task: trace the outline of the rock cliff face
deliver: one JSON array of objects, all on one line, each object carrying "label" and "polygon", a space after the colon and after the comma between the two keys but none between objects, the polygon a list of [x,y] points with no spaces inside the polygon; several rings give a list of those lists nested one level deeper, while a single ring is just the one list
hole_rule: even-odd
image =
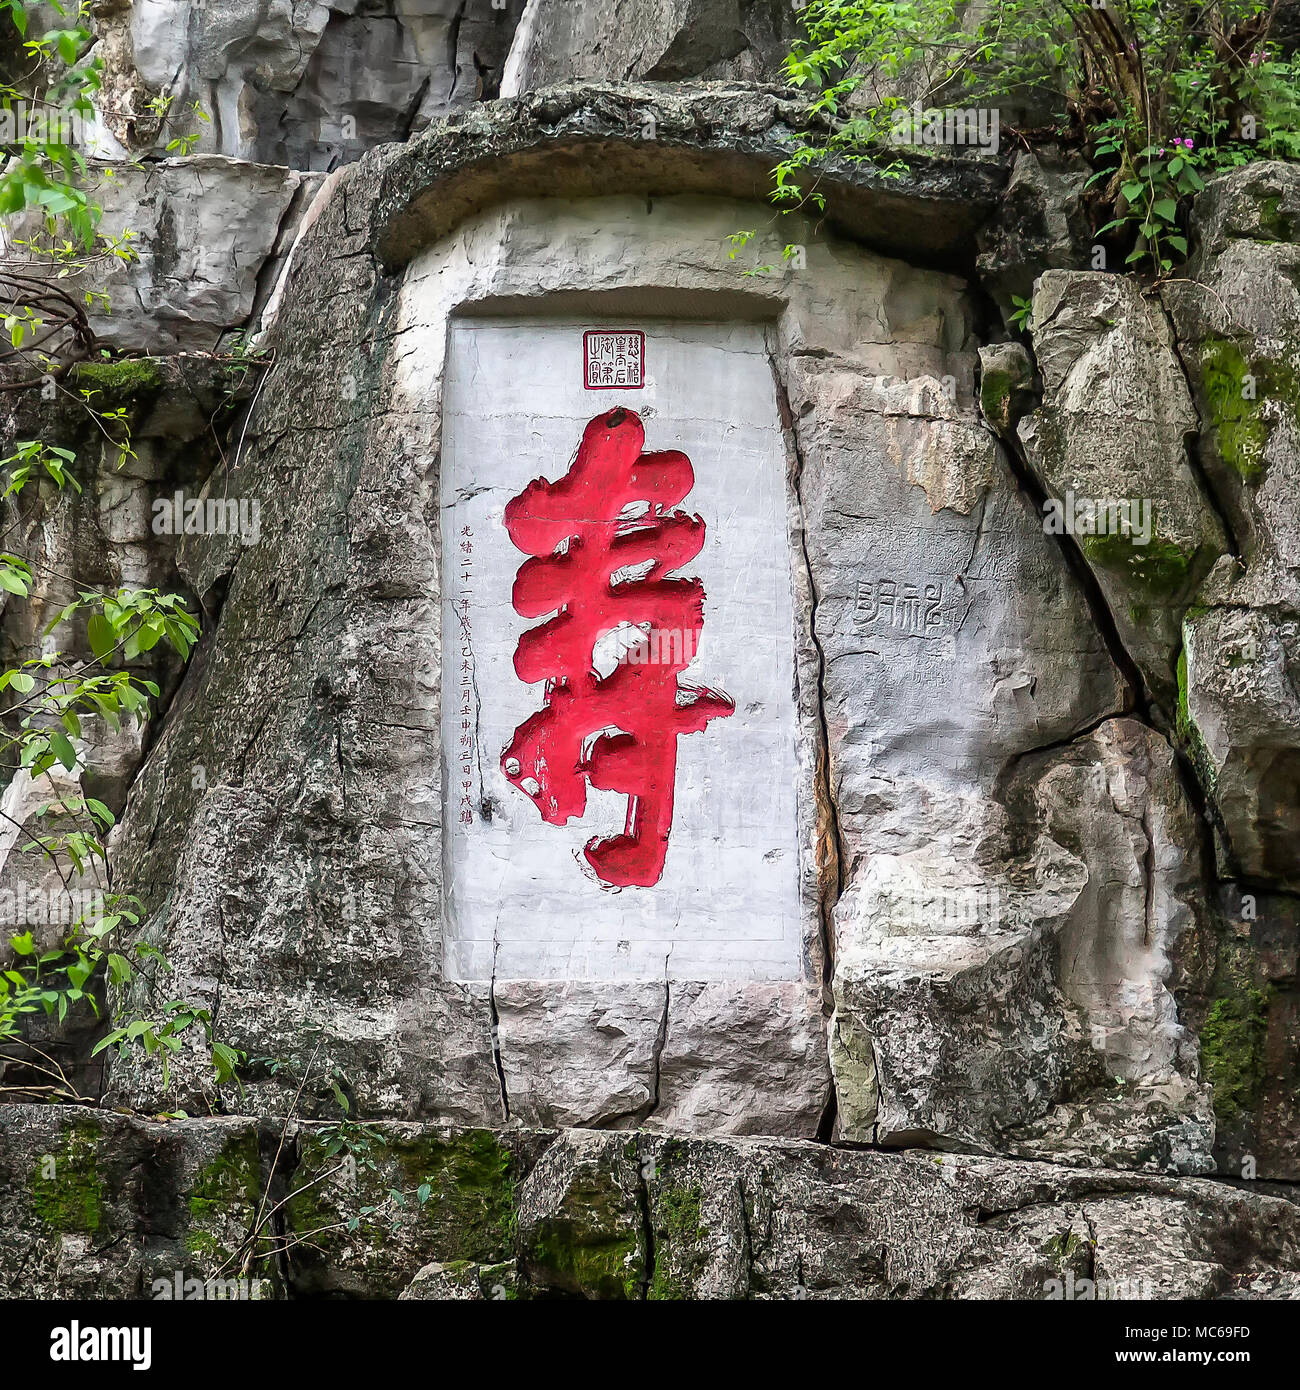
[{"label": "rock cliff face", "polygon": [[[192,157],[152,160],[104,182],[105,224],[139,233],[139,263],[82,277],[114,303],[93,328],[128,357],[75,372],[133,419],[139,458],[118,473],[75,414],[23,391],[4,395],[7,438],[57,437],[77,453],[86,490],[27,522],[23,542],[50,575],[178,589],[204,612],[204,639],[185,671],[152,654],[164,711],[145,739],[88,731],[78,776],[120,812],[109,869],[148,909],[141,933],[247,1062],[235,1114],[163,1125],[89,1109],[0,1106],[8,1293],[149,1296],[157,1281],[244,1269],[274,1293],[410,1297],[1053,1297],[1055,1285],[1089,1279],[1153,1298],[1299,1294],[1300,1040],[1300,169],[1264,163],[1216,179],[1199,200],[1188,269],[1159,287],[1083,268],[1078,171],[1062,156],[920,161],[900,180],[834,160],[823,172],[824,217],[771,222],[766,175],[816,118],[774,80],[796,16],[778,0],[204,6],[139,1],[105,10],[105,162],[156,147],[147,98],[201,99],[215,116]],[[553,687],[515,679],[527,627],[561,605],[528,596],[510,503],[534,478],[561,479],[589,422],[618,431],[632,410],[645,439],[633,479],[685,453],[704,529],[680,567],[705,593],[682,689],[718,686],[733,708],[676,743],[665,867],[649,885],[602,880],[582,845],[646,817],[596,774],[580,829],[543,824],[505,745]],[[212,1108],[210,1069],[197,1045],[160,1066],[92,1061],[88,1027],[48,1036],[88,1095],[142,1113]],[[411,1219],[309,1242],[369,1186],[429,1187]],[[256,530],[159,534],[155,503],[178,493],[230,503]],[[6,657],[33,655],[67,585],[53,577],[2,617]],[[335,1093],[368,1125],[376,1164],[346,1181],[331,1169]],[[660,574],[640,552],[608,573],[613,592]],[[39,794],[15,778],[5,814],[29,823]],[[30,859],[7,854],[0,889],[36,883]],[[591,537],[534,552],[579,569]],[[1097,525],[1094,505],[1126,508],[1127,532]],[[621,726],[602,714],[585,733],[610,747]],[[1003,315],[1033,289],[1023,335]]]}]

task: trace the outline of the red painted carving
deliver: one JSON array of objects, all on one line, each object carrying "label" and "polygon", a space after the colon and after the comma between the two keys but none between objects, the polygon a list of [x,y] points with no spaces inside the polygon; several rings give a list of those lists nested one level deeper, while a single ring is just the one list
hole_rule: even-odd
[{"label": "red painted carving", "polygon": [[[637,413],[619,408],[590,420],[570,471],[554,483],[536,479],[507,505],[503,519],[513,544],[532,558],[521,564],[512,590],[513,607],[523,618],[557,615],[521,635],[514,658],[515,671],[524,683],[546,682],[543,707],[520,725],[501,759],[506,777],[533,799],[546,823],[562,824],[585,813],[587,784],[629,796],[624,834],[588,841],[584,854],[602,881],[617,886],[652,886],[662,876],[673,817],[677,738],[734,712],[734,701],[718,691],[679,683],[678,676],[693,657],[703,623],[704,592],[699,580],[664,577],[699,554],[706,534],[703,519],[675,509],[695,483],[690,459],[678,451],[643,453],[644,429]],[[594,647],[601,637],[622,627],[640,628],[644,635],[604,678],[595,669]]]}]

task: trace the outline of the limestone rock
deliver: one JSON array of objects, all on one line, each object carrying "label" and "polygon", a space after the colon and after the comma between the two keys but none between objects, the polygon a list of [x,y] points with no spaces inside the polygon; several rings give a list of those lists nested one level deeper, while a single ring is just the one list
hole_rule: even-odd
[{"label": "limestone rock", "polygon": [[592,1299],[633,1300],[644,1298],[650,1255],[640,1203],[643,1182],[639,1138],[572,1132],[563,1135],[543,1154],[520,1194],[518,1232],[521,1273],[530,1285],[549,1294]]},{"label": "limestone rock", "polygon": [[1018,342],[1007,342],[980,347],[980,411],[999,436],[1007,437],[1035,399],[1035,371],[1027,350]]},{"label": "limestone rock", "polygon": [[[219,1118],[161,1123],[75,1108],[8,1105],[0,1109],[0,1159],[14,1179],[0,1191],[0,1289],[16,1297],[301,1297],[742,1299],[1020,1298],[1049,1300],[1279,1297],[1300,1278],[1300,1215],[1294,1202],[1260,1187],[920,1151],[885,1154],[797,1142],[750,1139],[707,1141],[591,1131],[493,1133],[388,1124],[370,1125],[355,1170],[329,1149],[334,1129],[307,1125],[281,1143],[280,1126]],[[257,1215],[265,1190],[284,1193],[283,1222],[272,1231]],[[161,1191],[180,1197],[160,1223],[156,1201]]]},{"label": "limestone rock", "polygon": [[481,1265],[471,1262],[431,1263],[423,1267],[398,1297],[399,1301],[483,1301],[487,1299],[505,1300],[517,1297],[514,1261],[510,1261],[495,1265]]},{"label": "limestone rock", "polygon": [[404,1124],[373,1125],[342,1150],[329,1127],[303,1126],[288,1156],[282,1156],[287,1283],[301,1295],[498,1301],[515,1295],[519,1184],[549,1148],[553,1135],[535,1131],[462,1130]]},{"label": "limestone rock", "polygon": [[1296,848],[1300,817],[1294,794],[1300,772],[1300,697],[1297,693],[1300,613],[1286,615],[1226,604],[1195,611],[1186,620],[1183,701],[1184,728],[1214,804],[1226,826],[1232,857],[1225,869],[1238,862],[1247,874],[1293,890],[1300,886],[1300,852]]},{"label": "limestone rock", "polygon": [[[262,544],[219,556],[230,582],[210,651],[136,786],[117,850],[122,875],[158,905],[147,931],[176,964],[178,986],[218,1007],[223,1034],[255,1056],[283,1059],[279,1070],[253,1067],[248,1094],[261,1106],[285,1097],[313,1060],[346,1074],[362,1113],[496,1123],[513,1113],[533,1122],[637,1124],[728,1132],[817,1133],[828,1105],[818,898],[827,870],[816,832],[816,650],[805,632],[797,660],[801,932],[798,981],[716,982],[674,969],[665,989],[576,979],[567,990],[508,979],[460,981],[446,970],[436,616],[441,600],[436,549],[441,376],[449,318],[472,302],[500,310],[606,302],[637,315],[651,286],[655,303],[735,312],[738,275],[725,250],[739,209],[725,198],[608,196],[591,202],[531,198],[523,167],[563,169],[576,194],[633,178],[622,112],[648,107],[659,115],[655,142],[636,134],[637,158],[733,193],[737,168],[761,169],[765,139],[801,109],[743,89],[667,90],[635,87],[580,89],[484,107],[401,150],[380,151],[332,179],[288,263],[271,343],[292,343],[267,378],[236,487],[261,503]],[[970,319],[955,278],[883,260],[805,227],[808,269],[744,283],[748,311],[778,319],[759,346],[794,413],[815,399],[818,421],[831,421],[844,382],[884,399],[871,436],[848,443],[856,459],[890,438],[900,488],[926,528],[934,506],[975,504],[996,466],[995,447],[974,416]],[[1071,657],[1061,668],[1087,686],[1086,711],[1069,709],[1070,684],[1053,689],[1044,727],[1067,732],[1109,706],[1118,685],[1104,658],[1100,673]],[[199,1052],[173,1059],[173,1090],[198,1102],[208,1068]],[[898,194],[844,171],[844,216]],[[828,478],[838,462],[801,421],[797,445],[809,470]],[[119,1094],[157,1099],[159,1077],[120,1067]],[[953,198],[966,174],[919,172],[931,198]],[[959,542],[943,541],[942,567],[977,540],[979,517],[961,516]],[[503,141],[518,152],[509,202],[498,182]],[[1069,587],[1041,536],[1035,563]],[[187,573],[210,575],[201,545],[186,551]],[[787,494],[792,546],[798,544],[799,499]],[[396,301],[381,270],[406,264]],[[1066,644],[1101,646],[1067,624]],[[920,421],[908,414],[914,390],[928,401]],[[979,724],[971,723],[970,762],[979,761]],[[1000,696],[981,693],[985,722]],[[1016,514],[1009,494],[991,515]],[[898,378],[889,392],[867,379]]]},{"label": "limestone rock", "polygon": [[504,1085],[512,1116],[527,1124],[562,1127],[629,1126],[653,1113],[659,1084],[657,1053],[666,1023],[667,992],[664,983],[634,982],[615,992],[594,981],[496,981],[493,996]]},{"label": "limestone rock", "polygon": [[[240,1296],[240,1289],[225,1290],[223,1265],[239,1251],[262,1194],[257,1122],[218,1118],[200,1122],[150,1123],[80,1107],[7,1105],[0,1109],[0,1163],[8,1179],[0,1190],[0,1226],[4,1231],[0,1283],[7,1298],[170,1298],[190,1280],[223,1279],[223,1288],[212,1296]],[[275,1292],[272,1270],[255,1260],[245,1280],[264,1280],[267,1297]],[[168,1219],[158,1222],[154,1202],[166,1191]]]},{"label": "limestone rock", "polygon": [[644,1121],[646,1127],[662,1133],[785,1134],[808,1136],[817,1135],[832,1094],[826,1067],[826,1036],[820,1011],[810,1006],[808,986],[798,981],[771,987],[715,981],[685,983],[671,989],[662,1050],[658,1062],[658,1103]]},{"label": "limestone rock", "polygon": [[[1083,1286],[1151,1297],[1283,1297],[1300,1286],[1300,1223],[1288,1198],[1193,1176],[1297,1177],[1300,591],[1297,251],[1300,181],[1289,166],[1256,166],[1216,179],[1200,202],[1189,275],[1145,296],[1130,278],[1086,272],[1080,171],[1056,155],[916,160],[899,179],[844,160],[824,168],[825,218],[791,218],[738,252],[730,236],[767,218],[770,167],[820,126],[806,100],[769,86],[799,14],[779,0],[318,4],[138,1],[101,14],[106,148],[156,151],[166,134],[146,102],[163,94],[202,154],[117,169],[101,190],[106,230],[136,229],[141,261],[93,267],[76,286],[114,296],[93,325],[110,347],[174,357],[84,364],[70,381],[129,401],[140,449],[121,471],[84,429],[15,399],[0,423],[11,441],[51,428],[73,442],[89,488],[18,523],[24,546],[95,583],[186,587],[205,608],[205,643],[183,676],[157,658],[165,717],[149,737],[88,731],[78,783],[125,811],[110,848],[114,878],[149,906],[141,939],[168,955],[176,993],[211,1009],[221,1039],[248,1052],[241,1105],[291,1119],[149,1122],[95,1110],[0,1109],[0,1164],[19,1179],[0,1198],[0,1266],[19,1292],[142,1295],[216,1277],[232,1261],[279,1293],[443,1301],[537,1298],[1076,1297]],[[521,393],[543,319],[551,371],[586,354],[587,325],[627,326],[661,355],[633,403],[654,433],[714,434],[737,525],[763,476],[764,561],[788,605],[732,625],[777,677],[788,741],[739,788],[705,757],[691,775],[755,814],[789,808],[789,838],[735,892],[736,934],[764,917],[770,879],[790,898],[781,933],[713,962],[666,911],[623,974],[605,965],[632,942],[607,932],[607,953],[569,951],[573,896],[506,911],[508,932],[555,968],[502,971],[496,922],[474,969],[461,962],[447,703],[454,677],[447,511],[494,485],[483,455],[453,469],[458,412]],[[213,1109],[211,1064],[194,1029],[168,1071],[135,1057],[113,1066],[108,1096],[136,1107]],[[259,506],[260,536],[158,538],[148,520],[159,495],[179,484]],[[481,445],[563,466],[546,430],[592,385],[584,367],[528,421],[483,410]],[[980,286],[1004,310],[1035,281],[1032,345],[980,343],[987,314],[961,274],[978,236]],[[685,341],[709,338],[722,364],[701,409],[652,377]],[[29,613],[3,612],[9,658],[33,652],[65,581],[44,578]],[[1146,505],[1147,536],[1078,531],[1077,498]],[[12,851],[38,792],[17,777],[0,889],[52,887]],[[260,331],[273,365],[229,383],[229,334]],[[207,421],[256,396],[229,469]],[[91,1028],[49,1034],[92,1096]],[[645,899],[605,882],[602,920],[646,926]],[[754,687],[731,727],[753,731],[773,703]],[[1045,525],[1035,488],[1070,506],[1067,536]],[[516,555],[487,600],[506,614]],[[480,350],[492,324],[512,341],[496,356]],[[452,363],[474,389],[454,399]]]},{"label": "limestone rock", "polygon": [[1214,1133],[1209,1094],[1201,1084],[1194,1036],[1179,1019],[1179,1000],[1208,991],[1210,921],[1202,893],[1199,828],[1175,775],[1173,750],[1159,736],[1134,721],[1118,720],[1058,749],[1015,759],[1001,789],[1010,817],[970,816],[962,840],[947,836],[904,854],[876,852],[836,905],[837,952],[832,1052],[843,1133],[853,1139],[954,1147],[1184,1172],[1209,1172]]},{"label": "limestone rock", "polygon": [[1197,587],[1226,546],[1223,531],[1187,455],[1198,425],[1169,324],[1157,301],[1146,300],[1133,283],[1118,276],[1087,272],[1048,271],[1037,281],[1030,324],[1043,390],[1041,407],[1019,423],[1017,433],[1029,462],[1057,507],[1044,515],[1044,523],[1075,537],[1105,593],[1119,635],[1139,666],[1154,695],[1172,710],[1181,618]]},{"label": "limestone rock", "polygon": [[[225,333],[246,328],[258,303],[259,278],[289,246],[296,219],[302,214],[320,179],[267,165],[255,165],[216,156],[192,156],[141,166],[96,166],[100,176],[93,195],[103,209],[101,233],[110,237],[130,233],[134,259],[100,258],[68,281],[75,291],[109,295],[108,309],[98,300],[87,311],[92,327],[103,346],[140,352],[213,351]],[[28,216],[6,226],[6,237],[32,234],[37,226]]]},{"label": "limestone rock", "polygon": [[1030,298],[1036,278],[1047,269],[1080,270],[1089,267],[1090,231],[1081,193],[1091,171],[1083,161],[1048,147],[1038,151],[1022,150],[1015,154],[1011,174],[995,215],[981,231],[977,266],[981,281],[1008,320],[1013,308],[1013,297]]},{"label": "limestone rock", "polygon": [[[373,152],[366,177],[380,182],[369,215],[380,260],[390,270],[405,264],[416,251],[451,231],[467,215],[509,197],[575,197],[632,193],[642,198],[692,194],[766,200],[772,168],[802,133],[817,130],[819,119],[804,98],[740,83],[679,84],[596,81],[565,84],[452,115],[406,146]],[[1006,174],[996,164],[975,159],[913,160],[905,181],[883,177],[866,165],[833,158],[824,165],[818,189],[827,197],[827,225],[883,252],[926,263],[955,257],[993,206]]]},{"label": "limestone rock", "polygon": [[1185,677],[1181,698],[1185,735],[1224,830],[1223,872],[1295,888],[1300,882],[1300,857],[1294,789],[1300,764],[1300,714],[1296,694],[1296,633],[1300,618],[1300,532],[1294,500],[1300,481],[1300,343],[1295,228],[1300,225],[1300,176],[1287,164],[1261,164],[1244,167],[1211,183],[1196,209],[1197,242],[1188,277],[1164,291],[1203,426],[1199,442],[1200,465],[1234,539],[1235,563],[1223,562],[1210,577],[1185,621]]},{"label": "limestone rock", "polygon": [[1300,910],[1294,897],[1251,891],[1238,884],[1224,884],[1219,903],[1225,925],[1221,935],[1212,986],[1197,1018],[1203,1072],[1213,1087],[1216,1124],[1216,1153],[1221,1171],[1234,1175],[1287,1179],[1294,1177],[1300,1152],[1300,1109],[1296,1077],[1300,1072],[1300,1004],[1297,999],[1297,962],[1300,957]]},{"label": "limestone rock", "polygon": [[1209,1170],[1213,1127],[1194,1036],[1179,1013],[1208,990],[1212,956],[1212,924],[1203,889],[1203,848],[1198,820],[1180,784],[1174,753],[1164,738],[1134,720],[1110,721],[1058,753],[1034,755],[1018,763],[1007,792],[1023,823],[1036,823],[1087,870],[1084,884],[1056,938],[1057,983],[1082,1024],[1094,1057],[1061,1101],[1060,1113],[1029,1125],[1026,1152],[1059,1154],[1069,1162],[1086,1163],[1091,1153],[1127,1167],[1154,1166],[1195,1173]]},{"label": "limestone rock", "polygon": [[[194,9],[165,0],[136,0],[133,5],[107,9],[99,18],[100,50],[106,55],[99,135],[102,154],[134,154],[185,135],[196,137],[195,150],[297,169],[324,170],[355,159],[373,146],[402,138],[447,111],[494,94],[524,0],[507,0],[500,7],[484,0],[336,0],[332,3],[238,0],[215,0]],[[154,112],[157,101],[167,103],[165,124]]]},{"label": "limestone rock", "polygon": [[679,81],[691,79],[770,81],[779,78],[783,61],[798,30],[797,6],[786,0],[611,0],[599,5],[574,4],[563,0],[530,0],[519,26],[506,68],[501,95],[512,96],[560,82],[588,79]]}]

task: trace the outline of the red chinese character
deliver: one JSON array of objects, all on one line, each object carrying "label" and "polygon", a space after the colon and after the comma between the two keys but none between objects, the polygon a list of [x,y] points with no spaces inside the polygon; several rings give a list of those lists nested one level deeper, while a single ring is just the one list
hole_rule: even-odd
[{"label": "red chinese character", "polygon": [[[644,431],[638,414],[620,407],[588,423],[573,465],[556,483],[536,479],[507,505],[503,519],[514,545],[533,558],[521,564],[511,593],[514,609],[525,618],[558,615],[521,635],[514,658],[515,671],[524,683],[546,682],[543,708],[520,725],[501,759],[506,777],[533,799],[546,823],[562,824],[585,813],[587,785],[628,795],[625,833],[587,842],[585,856],[603,882],[619,886],[652,886],[662,876],[673,815],[677,739],[735,711],[734,701],[719,691],[680,684],[677,678],[695,652],[703,621],[704,589],[698,580],[664,577],[700,554],[706,532],[702,518],[674,509],[695,483],[690,459],[680,452],[643,453]],[[594,646],[602,636],[623,627],[640,628],[646,639],[603,678],[594,669]],[[659,641],[659,633],[680,635],[680,640]],[[641,660],[646,650],[667,659]]]}]

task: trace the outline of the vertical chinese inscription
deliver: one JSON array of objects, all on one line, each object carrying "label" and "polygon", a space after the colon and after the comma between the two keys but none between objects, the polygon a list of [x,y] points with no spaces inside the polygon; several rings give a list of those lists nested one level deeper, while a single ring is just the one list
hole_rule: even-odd
[{"label": "vertical chinese inscription", "polygon": [[457,820],[464,825],[472,825],[474,817],[473,796],[473,770],[475,754],[475,705],[471,610],[474,555],[474,538],[472,528],[466,525],[461,528],[456,553],[459,594],[454,606],[457,618],[459,643],[457,703],[458,730],[456,755],[459,774],[457,787],[458,801]]}]

